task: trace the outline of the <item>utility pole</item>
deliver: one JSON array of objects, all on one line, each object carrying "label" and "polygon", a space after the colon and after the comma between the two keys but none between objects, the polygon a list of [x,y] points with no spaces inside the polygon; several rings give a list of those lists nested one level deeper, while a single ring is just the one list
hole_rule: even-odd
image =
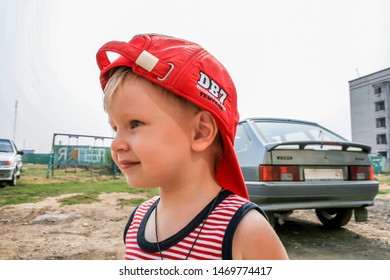
[{"label": "utility pole", "polygon": [[15,104],[14,120],[13,136],[13,140],[15,143],[16,135],[16,129],[17,113],[18,102],[16,99]]}]

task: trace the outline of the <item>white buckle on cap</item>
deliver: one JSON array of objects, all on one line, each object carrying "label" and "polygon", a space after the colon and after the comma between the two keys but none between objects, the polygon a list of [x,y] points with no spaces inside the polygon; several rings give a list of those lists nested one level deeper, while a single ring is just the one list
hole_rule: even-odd
[{"label": "white buckle on cap", "polygon": [[141,67],[150,72],[151,72],[156,65],[158,63],[159,59],[150,53],[145,50],[144,49],[135,62],[137,65]]}]

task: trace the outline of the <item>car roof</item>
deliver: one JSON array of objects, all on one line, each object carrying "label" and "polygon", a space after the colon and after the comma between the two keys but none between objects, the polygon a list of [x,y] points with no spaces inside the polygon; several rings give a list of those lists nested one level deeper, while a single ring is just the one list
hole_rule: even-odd
[{"label": "car roof", "polygon": [[242,123],[254,121],[263,122],[287,123],[299,124],[316,126],[319,128],[329,132],[344,140],[346,142],[351,142],[344,137],[333,131],[317,123],[308,121],[294,119],[280,118],[259,117],[249,117],[244,119],[239,122],[240,124]]},{"label": "car roof", "polygon": [[294,119],[282,118],[278,118],[260,117],[249,117],[239,121],[241,122],[238,123],[241,123],[249,121],[256,121],[273,122],[277,122],[296,123],[309,124],[313,125],[320,126],[318,123],[307,121]]}]

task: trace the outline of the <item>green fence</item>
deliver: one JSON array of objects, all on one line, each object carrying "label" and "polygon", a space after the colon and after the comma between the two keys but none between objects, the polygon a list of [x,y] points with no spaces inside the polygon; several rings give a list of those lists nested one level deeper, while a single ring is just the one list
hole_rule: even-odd
[{"label": "green fence", "polygon": [[111,154],[110,148],[106,147],[80,146],[71,146],[58,145],[54,146],[53,163],[56,166],[88,166],[99,167],[110,166],[112,165]]},{"label": "green fence", "polygon": [[385,170],[386,158],[385,158],[380,155],[372,155],[370,156],[372,164],[374,168],[374,172],[377,174],[379,173],[383,173]]},{"label": "green fence", "polygon": [[50,160],[50,154],[38,154],[33,153],[29,154],[24,154],[22,158],[23,162],[24,163],[41,164],[48,164]]},{"label": "green fence", "polygon": [[[75,165],[80,166],[105,167],[111,167],[113,162],[111,158],[111,153],[110,148],[104,147],[78,146],[54,146],[53,162],[52,163],[56,166],[62,167]],[[44,164],[50,164],[51,154],[45,154],[27,153],[23,155],[23,163]]]},{"label": "green fence", "polygon": [[51,175],[54,176],[54,170],[60,168],[65,168],[66,172],[76,172],[79,167],[91,168],[92,171],[93,169],[100,170],[105,169],[111,171],[114,177],[118,176],[117,175],[117,167],[114,162],[111,156],[111,152],[110,148],[106,147],[87,146],[73,145],[55,145],[53,148],[53,153],[49,155],[48,166],[48,172],[47,177]]}]

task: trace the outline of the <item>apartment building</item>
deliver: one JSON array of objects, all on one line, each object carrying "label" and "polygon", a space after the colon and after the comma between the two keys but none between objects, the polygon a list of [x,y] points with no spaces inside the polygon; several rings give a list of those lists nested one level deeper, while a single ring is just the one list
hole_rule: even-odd
[{"label": "apartment building", "polygon": [[379,155],[386,158],[385,171],[388,171],[390,164],[390,132],[389,128],[390,124],[390,67],[383,70],[349,81],[350,97],[352,136],[352,141],[366,144],[372,147],[372,153]]}]

